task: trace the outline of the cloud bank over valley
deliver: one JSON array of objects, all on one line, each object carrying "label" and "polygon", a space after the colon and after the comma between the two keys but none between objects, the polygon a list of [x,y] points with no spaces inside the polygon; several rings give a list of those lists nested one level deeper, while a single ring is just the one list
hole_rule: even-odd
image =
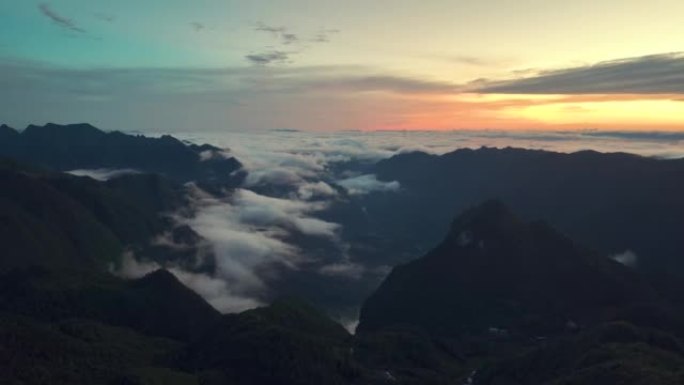
[{"label": "cloud bank over valley", "polygon": [[[380,180],[372,171],[374,163],[397,154],[419,151],[440,155],[458,148],[501,147],[510,146],[566,152],[593,150],[605,152],[625,151],[650,156],[673,158],[684,156],[684,138],[651,134],[609,133],[597,131],[571,132],[501,132],[497,131],[423,132],[378,132],[304,133],[292,130],[278,130],[262,133],[184,134],[176,135],[189,143],[212,143],[239,159],[249,174],[242,186],[220,197],[209,194],[193,183],[187,186],[193,214],[177,214],[173,219],[180,225],[188,225],[210,244],[215,260],[214,274],[187,271],[172,265],[166,267],[184,283],[201,295],[221,312],[235,312],[265,304],[282,295],[309,295],[339,318],[353,323],[360,301],[390,270],[392,264],[421,255],[422,249],[395,256],[391,263],[379,257],[389,252],[380,239],[371,242],[364,238],[365,248],[358,245],[360,237],[372,237],[372,219],[366,211],[365,202],[381,199],[386,194],[399,194],[403,187],[398,181]],[[159,266],[127,256],[119,274],[130,277],[139,276]],[[71,173],[105,179],[128,170],[76,170]],[[312,281],[321,292],[311,294]]]}]

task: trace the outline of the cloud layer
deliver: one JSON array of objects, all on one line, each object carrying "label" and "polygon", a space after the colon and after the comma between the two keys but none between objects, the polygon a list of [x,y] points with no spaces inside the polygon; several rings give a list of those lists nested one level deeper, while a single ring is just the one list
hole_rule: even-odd
[{"label": "cloud layer", "polygon": [[[417,150],[439,154],[461,147],[478,148],[482,146],[499,147],[513,146],[570,152],[587,149],[603,151],[629,151],[646,155],[684,157],[684,137],[663,136],[658,134],[633,136],[592,131],[584,132],[509,132],[493,131],[404,133],[400,132],[377,132],[315,133],[280,130],[259,134],[237,133],[178,135],[183,139],[197,143],[208,142],[226,149],[243,161],[251,176],[246,185],[223,198],[212,196],[192,185],[188,185],[193,203],[193,215],[178,213],[176,223],[188,225],[210,243],[216,263],[216,272],[212,275],[192,273],[175,266],[164,266],[221,312],[236,312],[264,304],[280,294],[289,293],[289,281],[305,283],[304,289],[295,287],[295,293],[315,297],[320,293],[311,293],[311,286],[322,292],[340,290],[347,291],[326,304],[347,307],[355,294],[362,298],[364,288],[372,289],[389,270],[377,262],[364,260],[345,234],[345,228],[325,217],[327,209],[340,202],[362,202],[366,194],[401,194],[401,185],[392,181],[382,181],[368,172],[367,165],[401,152]],[[132,255],[127,255],[120,274],[129,277],[138,277],[156,269],[159,265],[136,261]],[[629,266],[638,259],[630,251],[612,257]],[[337,314],[353,323],[355,308]]]},{"label": "cloud layer", "polygon": [[104,181],[124,175],[131,174],[135,174],[140,172],[133,169],[77,169],[66,172],[72,175],[87,177],[100,181]]},{"label": "cloud layer", "polygon": [[474,91],[484,93],[525,94],[684,94],[684,53],[672,53],[603,62],[594,65],[543,72],[539,73],[535,76],[503,81],[485,81],[480,84],[475,83]]},{"label": "cloud layer", "polygon": [[200,127],[216,130],[241,130],[283,128],[340,129],[358,128],[370,121],[382,121],[389,116],[394,118],[415,108],[414,101],[403,97],[441,94],[454,89],[453,85],[407,77],[379,73],[376,69],[352,66],[297,67],[259,65],[291,60],[291,49],[276,49],[253,52],[248,59],[253,65],[242,67],[208,68],[69,68],[39,63],[0,58],[0,83],[4,91],[0,96],[0,114],[9,125],[24,126],[30,123],[87,121],[106,129],[137,129],[177,131]]},{"label": "cloud layer", "polygon": [[398,191],[400,188],[400,184],[396,181],[384,182],[377,179],[375,175],[367,174],[344,179],[337,181],[338,184],[346,189],[351,195],[361,195],[373,192],[387,192]]},{"label": "cloud layer", "polygon": [[[203,274],[193,273],[174,267],[166,267],[180,282],[203,297],[207,302],[220,312],[227,313],[235,313],[265,305],[265,303],[259,301],[252,296],[245,296],[234,292],[229,286],[229,282],[221,278],[216,278]],[[122,265],[118,270],[112,271],[119,276],[129,279],[138,279],[156,270],[165,268],[156,263],[136,260],[132,253],[128,252],[123,254]]]},{"label": "cloud layer", "polygon": [[[684,89],[684,58],[679,54],[659,55],[602,63],[592,66],[545,72],[519,79],[500,81],[480,81],[465,85],[386,72],[364,66],[319,66],[303,67],[271,65],[289,63],[298,51],[292,48],[272,47],[246,55],[250,66],[217,68],[124,68],[76,69],[10,59],[0,60],[0,83],[4,91],[0,96],[0,114],[11,125],[26,125],[30,123],[88,121],[107,129],[121,128],[175,131],[203,128],[214,130],[242,130],[284,128],[328,130],[366,129],[403,129],[483,127],[522,128],[560,128],[554,122],[583,127],[639,128],[653,121],[653,128],[675,128],[681,125],[679,100]],[[634,114],[629,101],[660,101],[654,106],[634,105],[663,112],[635,120],[621,118],[620,109],[610,109],[611,102],[625,103],[619,107]],[[492,95],[486,93],[507,94],[566,94],[541,98]],[[551,107],[550,111],[535,111],[534,107]]]},{"label": "cloud layer", "polygon": [[[361,142],[340,137],[318,138],[306,144],[294,137],[301,138],[301,133],[285,131],[272,133],[287,139],[280,141],[265,141],[258,135],[248,136],[239,142],[231,140],[231,153],[241,158],[251,175],[243,189],[239,188],[222,198],[210,195],[192,184],[187,186],[193,207],[189,216],[187,209],[173,217],[177,224],[189,226],[210,244],[216,268],[212,275],[197,274],[172,265],[165,267],[219,310],[225,312],[240,311],[266,303],[280,294],[273,286],[284,274],[289,279],[301,279],[338,285],[342,282],[355,282],[363,279],[378,280],[387,273],[386,269],[370,268],[354,260],[340,224],[330,222],[319,215],[344,196],[372,193],[376,191],[393,191],[396,182],[385,183],[368,174],[340,177],[334,169],[334,164],[364,160],[375,160],[392,154],[394,150],[372,149]],[[135,278],[159,268],[157,264],[139,261],[127,254],[119,274],[128,277]],[[209,141],[227,149],[226,143],[219,140]],[[186,137],[186,140],[201,142],[208,140]],[[156,243],[167,241],[157,238]]]},{"label": "cloud layer", "polygon": [[[326,207],[325,201],[314,202],[265,196],[246,189],[237,189],[228,197],[220,199],[206,193],[191,184],[189,188],[194,207],[194,214],[189,217],[182,215],[175,217],[178,223],[188,225],[211,244],[217,268],[213,276],[203,276],[173,267],[169,268],[179,279],[201,295],[219,310],[226,312],[243,310],[263,303],[274,296],[268,281],[282,269],[296,271],[303,264],[311,262],[312,255],[288,239],[295,234],[337,242],[339,225],[311,216],[316,212]],[[149,266],[137,266],[130,263],[123,270],[125,275],[132,276],[131,270],[149,271]]]}]

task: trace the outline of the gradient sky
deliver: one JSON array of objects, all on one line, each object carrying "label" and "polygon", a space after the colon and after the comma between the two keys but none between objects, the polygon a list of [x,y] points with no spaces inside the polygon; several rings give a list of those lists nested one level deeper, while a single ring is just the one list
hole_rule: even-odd
[{"label": "gradient sky", "polygon": [[320,130],[365,129],[556,129],[684,130],[684,54],[684,3],[680,0],[544,0],[320,1],[138,0],[57,0],[51,1],[7,0],[0,3],[0,121],[20,128],[30,123],[87,121],[107,129],[169,131],[214,130],[251,130],[281,128]]}]

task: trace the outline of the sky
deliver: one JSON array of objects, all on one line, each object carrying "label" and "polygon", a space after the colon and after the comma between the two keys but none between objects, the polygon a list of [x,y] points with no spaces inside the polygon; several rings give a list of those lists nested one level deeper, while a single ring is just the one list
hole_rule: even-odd
[{"label": "sky", "polygon": [[677,0],[605,0],[601,1],[535,0],[328,1],[130,0],[55,0],[51,1],[3,0],[0,7],[0,121],[21,129],[28,124],[88,122],[105,129],[153,132],[224,131],[255,131],[281,128],[322,131],[343,130],[451,130],[462,129],[684,131],[684,32],[684,2]]}]

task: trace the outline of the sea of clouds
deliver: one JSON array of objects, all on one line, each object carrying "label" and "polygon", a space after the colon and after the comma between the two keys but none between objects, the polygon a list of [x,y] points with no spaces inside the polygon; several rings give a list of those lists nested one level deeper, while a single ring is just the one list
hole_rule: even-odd
[{"label": "sea of clouds", "polygon": [[[378,283],[389,270],[391,266],[367,266],[349,253],[350,248],[343,236],[343,226],[319,215],[337,201],[369,194],[391,194],[403,188],[397,181],[380,181],[364,167],[402,152],[417,151],[441,154],[460,148],[499,147],[516,147],[563,152],[590,150],[605,152],[626,152],[661,158],[684,158],[684,135],[655,133],[610,133],[594,131],[574,132],[515,132],[481,131],[425,132],[356,132],[316,133],[287,130],[276,130],[255,133],[234,132],[173,134],[183,140],[198,144],[207,143],[220,147],[240,160],[249,174],[243,186],[225,197],[217,198],[192,185],[187,186],[195,208],[194,215],[175,218],[179,223],[186,224],[212,244],[216,258],[216,273],[212,276],[192,273],[176,268],[169,268],[180,280],[200,294],[219,310],[225,312],[241,311],[264,304],[279,291],[272,284],[283,271],[302,272],[352,281],[371,280]],[[133,277],[157,267],[136,261],[128,255],[122,274]],[[301,239],[321,243],[326,251],[323,255],[300,247]],[[344,315],[351,326],[354,322],[354,316]]]}]

